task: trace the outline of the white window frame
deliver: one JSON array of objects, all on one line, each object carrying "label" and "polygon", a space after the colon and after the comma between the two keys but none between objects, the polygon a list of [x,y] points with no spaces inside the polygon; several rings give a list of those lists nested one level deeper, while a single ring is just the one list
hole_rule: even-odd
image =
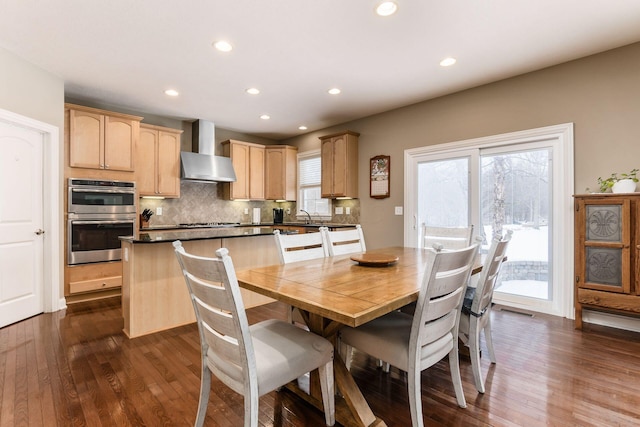
[{"label": "white window frame", "polygon": [[[303,205],[303,200],[301,200],[301,181],[298,175],[297,186],[297,190],[296,219],[301,221],[305,221],[309,219],[306,213],[300,211]],[[332,199],[326,199],[328,202],[328,213],[324,214],[319,214],[315,212],[309,212],[312,221],[326,221],[332,219],[331,213],[332,211]],[[313,150],[302,152],[297,154],[298,169],[298,173],[300,173],[300,160],[321,156],[321,149],[317,150]],[[318,187],[322,184],[318,183]]]},{"label": "white window frame", "polygon": [[[417,220],[417,191],[415,184],[417,180],[417,158],[429,155],[446,155],[453,156],[467,150],[476,150],[543,141],[554,145],[554,164],[553,219],[554,229],[552,245],[555,253],[553,275],[554,291],[553,306],[539,309],[539,311],[574,319],[573,298],[574,233],[573,222],[574,206],[572,197],[574,189],[573,136],[573,122],[522,131],[405,150],[404,161],[405,172],[404,181],[405,218],[404,223],[404,246],[419,247],[419,236]],[[510,306],[519,307],[518,302],[510,302]]]}]

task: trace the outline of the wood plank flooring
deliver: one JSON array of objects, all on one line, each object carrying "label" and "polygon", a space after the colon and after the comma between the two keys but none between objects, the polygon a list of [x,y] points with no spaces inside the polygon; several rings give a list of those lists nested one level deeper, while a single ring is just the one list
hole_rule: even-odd
[{"label": "wood plank flooring", "polygon": [[[123,323],[119,297],[106,300],[75,304],[64,311],[40,315],[0,329],[0,426],[192,426],[195,419],[200,381],[200,361],[198,337],[195,324],[130,340],[122,334]],[[468,407],[464,409],[457,407],[446,360],[424,372],[422,378],[423,411],[425,426],[640,426],[640,334],[592,326],[583,331],[574,330],[572,321],[544,315],[529,316],[494,309],[493,328],[498,364],[491,366],[487,357],[482,359],[487,391],[483,396],[475,391],[469,360],[462,357],[461,370]],[[390,426],[410,426],[410,419],[405,376],[394,368],[388,375],[375,367],[375,361],[356,351],[351,371],[374,412]],[[323,415],[286,391],[265,396],[260,401],[260,426],[323,426]],[[242,425],[243,399],[214,379],[206,426],[235,427]],[[275,303],[248,310],[250,323],[272,317],[285,318],[286,307]]]}]

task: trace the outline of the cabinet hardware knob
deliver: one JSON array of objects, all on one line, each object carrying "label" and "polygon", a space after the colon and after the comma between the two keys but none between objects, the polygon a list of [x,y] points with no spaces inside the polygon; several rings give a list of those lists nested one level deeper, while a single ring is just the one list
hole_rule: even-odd
[{"label": "cabinet hardware knob", "polygon": [[37,229],[35,232],[36,235],[41,235],[45,233],[45,231],[41,229]]}]

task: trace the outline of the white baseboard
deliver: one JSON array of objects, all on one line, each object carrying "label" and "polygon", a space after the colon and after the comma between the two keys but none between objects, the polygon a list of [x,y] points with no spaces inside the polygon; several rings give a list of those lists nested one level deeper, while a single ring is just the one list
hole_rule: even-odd
[{"label": "white baseboard", "polygon": [[582,318],[583,322],[591,323],[593,324],[636,332],[640,332],[640,319],[632,317],[624,316],[601,312],[588,310],[584,309],[583,311]]}]

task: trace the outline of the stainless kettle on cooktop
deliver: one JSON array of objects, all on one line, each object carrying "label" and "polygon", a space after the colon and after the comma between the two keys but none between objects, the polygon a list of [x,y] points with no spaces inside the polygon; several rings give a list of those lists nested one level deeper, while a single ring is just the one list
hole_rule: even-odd
[{"label": "stainless kettle on cooktop", "polygon": [[283,208],[274,208],[273,211],[273,223],[276,224],[282,224],[283,222]]}]

